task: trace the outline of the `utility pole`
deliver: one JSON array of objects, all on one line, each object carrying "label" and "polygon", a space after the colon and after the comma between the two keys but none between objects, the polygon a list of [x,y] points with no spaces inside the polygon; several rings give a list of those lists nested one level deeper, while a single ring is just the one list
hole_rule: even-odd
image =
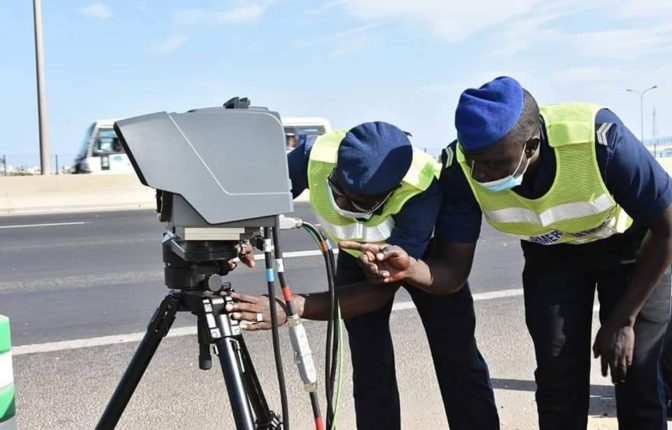
[{"label": "utility pole", "polygon": [[50,173],[49,160],[49,149],[47,133],[46,94],[44,70],[43,51],[42,23],[41,8],[41,0],[33,0],[34,16],[35,49],[36,65],[36,76],[37,84],[38,106],[39,137],[40,143],[40,155],[41,175],[47,175]]}]

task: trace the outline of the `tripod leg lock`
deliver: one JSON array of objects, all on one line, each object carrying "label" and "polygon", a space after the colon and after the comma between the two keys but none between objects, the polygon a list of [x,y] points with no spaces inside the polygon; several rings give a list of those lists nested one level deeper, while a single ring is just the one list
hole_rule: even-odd
[{"label": "tripod leg lock", "polygon": [[175,319],[175,316],[179,308],[179,299],[169,294],[161,303],[152,317],[148,325],[148,331],[156,333],[161,337],[165,337]]},{"label": "tripod leg lock", "polygon": [[[232,299],[228,296],[223,297],[217,297],[205,298],[202,300],[204,316],[207,327],[207,333],[210,341],[215,342],[223,337],[239,336],[241,331],[239,322],[229,318],[225,311],[225,307],[227,303],[232,302]],[[218,316],[226,316],[220,327],[217,323]]]},{"label": "tripod leg lock", "polygon": [[270,418],[267,422],[263,423],[257,422],[257,429],[262,430],[281,430],[284,428],[283,424],[278,415],[271,411],[270,412]]}]

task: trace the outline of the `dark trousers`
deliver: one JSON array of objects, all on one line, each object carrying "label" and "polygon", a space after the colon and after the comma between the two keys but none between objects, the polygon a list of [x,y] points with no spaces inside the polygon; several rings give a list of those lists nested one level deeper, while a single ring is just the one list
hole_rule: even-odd
[{"label": "dark trousers", "polygon": [[[461,291],[451,296],[437,296],[428,294],[416,288],[406,286],[420,315],[428,340],[449,424],[452,430],[482,430],[499,429],[499,422],[487,366],[477,347],[474,336],[475,320],[473,301],[469,288],[466,284]],[[354,395],[357,424],[359,430],[391,430],[400,429],[400,412],[393,347],[389,325],[389,318],[392,307],[392,300],[382,308],[372,313],[346,320],[352,359]],[[345,285],[363,280],[364,276],[355,258],[342,251],[338,257],[336,285]]]},{"label": "dark trousers", "polygon": [[672,405],[672,325],[668,325],[668,328],[661,356],[661,366],[665,388],[668,412],[668,418],[672,412],[670,408]]},{"label": "dark trousers", "polygon": [[[586,429],[589,406],[589,386],[592,351],[591,327],[595,289],[600,303],[599,319],[603,324],[622,296],[633,274],[634,264],[641,237],[631,238],[626,236],[583,245],[564,245],[546,246],[522,243],[526,261],[523,275],[526,323],[534,343],[537,362],[535,377],[537,384],[536,396],[540,428],[544,430],[563,430]],[[615,386],[619,430],[659,430],[667,428],[663,384],[659,360],[670,312],[670,273],[669,268],[639,313],[634,327],[635,345],[633,362],[628,371],[627,381]]]}]

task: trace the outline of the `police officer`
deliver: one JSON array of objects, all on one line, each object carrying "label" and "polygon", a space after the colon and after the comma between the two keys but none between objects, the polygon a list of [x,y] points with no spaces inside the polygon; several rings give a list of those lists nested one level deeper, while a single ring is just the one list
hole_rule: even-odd
[{"label": "police officer", "polygon": [[666,428],[663,385],[658,361],[670,311],[670,261],[672,254],[672,190],[670,177],[613,112],[594,104],[580,103],[538,107],[532,95],[511,78],[502,76],[476,89],[468,89],[461,95],[455,117],[458,140],[444,151],[441,181],[444,195],[436,233],[441,243],[442,258],[425,264],[397,247],[349,244],[350,248],[367,251],[362,258],[366,269],[386,282],[404,280],[427,291],[446,294],[458,290],[470,270],[482,217],[497,230],[521,238],[525,262],[523,277],[526,322],[534,344],[537,362],[536,397],[541,429],[586,429],[589,404],[589,378],[592,312],[595,289],[600,303],[600,327],[593,345],[594,357],[600,357],[604,377],[610,370],[615,389],[620,430],[658,430]]},{"label": "police officer", "polygon": [[[383,122],[368,122],[350,129],[331,132],[299,145],[288,155],[292,192],[296,198],[305,188],[310,188],[310,201],[320,223],[334,241],[346,239],[367,242],[386,242],[404,247],[410,255],[420,258],[427,247],[440,206],[440,194],[437,178],[441,167],[429,155],[413,148],[406,133],[394,126]],[[394,289],[368,283],[355,255],[360,253],[350,251],[338,254],[336,280],[342,312],[348,332],[352,359],[354,395],[358,429],[400,429],[399,397],[396,380],[393,348],[389,325]],[[456,430],[486,430],[500,428],[486,363],[478,351],[474,336],[475,320],[472,297],[467,285],[454,296],[435,297],[417,288],[406,286],[425,328],[450,428]],[[233,317],[250,321],[250,330],[268,328],[268,299],[238,294]],[[328,316],[328,294],[322,293],[294,297],[297,313],[304,318],[325,320]],[[284,321],[284,313],[278,308],[280,321]]]}]

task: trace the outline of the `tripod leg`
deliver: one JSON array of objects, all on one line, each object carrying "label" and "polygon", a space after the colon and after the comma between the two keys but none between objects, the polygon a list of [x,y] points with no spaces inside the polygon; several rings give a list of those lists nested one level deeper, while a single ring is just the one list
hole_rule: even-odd
[{"label": "tripod leg", "polygon": [[[227,389],[237,428],[247,430],[257,429],[270,430],[283,428],[279,417],[269,408],[242,336],[232,326],[228,314],[222,314],[217,317],[219,326],[224,328],[225,335],[217,344],[219,357],[225,379]],[[250,410],[250,404],[254,411],[254,416]],[[252,420],[256,416],[256,427]]]},{"label": "tripod leg", "polygon": [[239,327],[232,327],[228,314],[220,313],[216,316],[216,324],[222,337],[216,341],[217,350],[227,389],[228,395],[237,429],[240,430],[254,430],[253,418],[242,378],[243,366],[240,344],[236,337],[239,333]]},{"label": "tripod leg", "polygon": [[179,293],[170,293],[160,304],[150,322],[144,336],[105,410],[95,430],[103,430],[114,429],[140,380],[158,347],[162,339],[168,332],[175,318],[175,315],[179,309],[180,299]]},{"label": "tripod leg", "polygon": [[268,405],[248,351],[246,345],[242,336],[239,336],[239,343],[243,369],[243,375],[245,388],[250,402],[257,418],[258,428],[266,430],[277,429],[282,429],[282,423],[279,416],[271,410]]}]

